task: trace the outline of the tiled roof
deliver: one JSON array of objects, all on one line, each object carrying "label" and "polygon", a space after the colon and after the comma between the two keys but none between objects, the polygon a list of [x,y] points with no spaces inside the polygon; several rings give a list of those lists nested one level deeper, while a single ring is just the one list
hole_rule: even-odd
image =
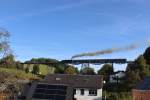
[{"label": "tiled roof", "polygon": [[62,74],[49,74],[45,79],[45,81],[51,84],[64,84],[69,85],[76,88],[93,88],[98,89],[102,88],[103,84],[103,77],[100,75],[78,75]]}]

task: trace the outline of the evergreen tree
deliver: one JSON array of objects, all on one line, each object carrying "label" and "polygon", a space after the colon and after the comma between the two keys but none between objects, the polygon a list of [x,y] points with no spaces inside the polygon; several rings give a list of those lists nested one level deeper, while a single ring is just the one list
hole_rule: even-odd
[{"label": "evergreen tree", "polygon": [[130,88],[131,88],[135,87],[137,83],[141,80],[142,80],[146,77],[150,75],[150,72],[149,67],[146,63],[146,61],[143,55],[140,55],[135,61],[129,64],[128,65],[126,71],[126,81]]},{"label": "evergreen tree", "polygon": [[40,68],[39,70],[39,65],[35,65],[34,64],[32,73],[35,74],[39,74]]},{"label": "evergreen tree", "polygon": [[104,64],[101,69],[98,70],[98,74],[100,75],[104,75],[104,79],[107,83],[109,80],[109,76],[114,73],[114,70],[112,65],[110,64]]},{"label": "evergreen tree", "polygon": [[25,72],[28,73],[29,73],[29,69],[30,68],[26,67]]},{"label": "evergreen tree", "polygon": [[148,47],[145,51],[143,55],[145,59],[147,64],[150,65],[150,47]]}]

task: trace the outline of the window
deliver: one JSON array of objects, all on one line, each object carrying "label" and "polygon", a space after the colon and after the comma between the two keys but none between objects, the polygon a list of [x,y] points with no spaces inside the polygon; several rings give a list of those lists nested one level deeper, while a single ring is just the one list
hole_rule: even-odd
[{"label": "window", "polygon": [[81,95],[84,95],[84,89],[81,89]]},{"label": "window", "polygon": [[76,94],[76,89],[74,89],[73,92],[73,94]]},{"label": "window", "polygon": [[97,96],[97,90],[89,90],[89,95],[92,96]]}]

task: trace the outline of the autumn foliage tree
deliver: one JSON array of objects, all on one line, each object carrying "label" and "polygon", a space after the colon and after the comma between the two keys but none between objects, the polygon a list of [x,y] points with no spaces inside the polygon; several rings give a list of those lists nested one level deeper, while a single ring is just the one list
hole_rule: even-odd
[{"label": "autumn foliage tree", "polygon": [[95,75],[96,74],[94,70],[95,69],[90,67],[86,67],[82,69],[81,69],[80,73],[84,75]]},{"label": "autumn foliage tree", "polygon": [[67,74],[78,74],[78,69],[73,66],[70,66],[66,68],[64,73]]}]

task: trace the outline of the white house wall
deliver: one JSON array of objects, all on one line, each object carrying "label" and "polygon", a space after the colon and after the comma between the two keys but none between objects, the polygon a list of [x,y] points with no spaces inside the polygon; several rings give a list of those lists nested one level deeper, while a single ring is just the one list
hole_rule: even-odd
[{"label": "white house wall", "polygon": [[84,90],[84,95],[81,95],[81,93],[80,89],[76,89],[76,95],[75,93],[74,98],[76,98],[76,100],[102,100],[102,89],[98,89],[97,92],[97,96],[89,96],[89,90],[84,89],[86,90]]}]

